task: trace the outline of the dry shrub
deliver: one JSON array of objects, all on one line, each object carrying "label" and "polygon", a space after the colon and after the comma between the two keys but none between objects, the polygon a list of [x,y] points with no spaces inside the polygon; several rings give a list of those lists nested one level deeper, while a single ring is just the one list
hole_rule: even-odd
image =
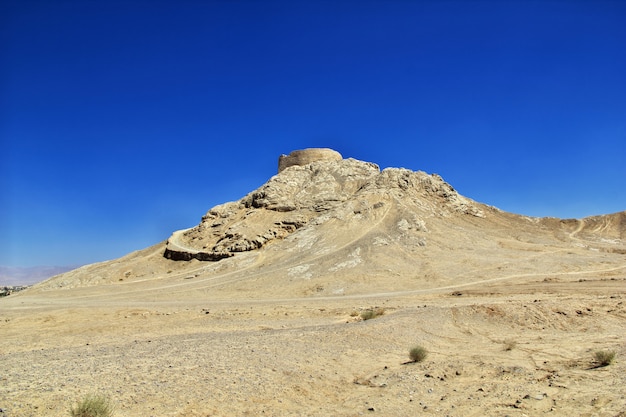
[{"label": "dry shrub", "polygon": [[114,408],[109,398],[105,396],[96,394],[89,394],[82,399],[76,406],[70,409],[70,413],[71,417],[112,417],[114,412]]},{"label": "dry shrub", "polygon": [[362,320],[369,320],[375,318],[384,314],[385,310],[382,308],[376,308],[374,309],[368,309],[362,312],[361,312],[360,316]]},{"label": "dry shrub", "polygon": [[420,346],[415,346],[410,349],[409,354],[410,359],[414,362],[420,362],[424,360],[427,357],[428,353],[426,349],[424,347]]},{"label": "dry shrub", "polygon": [[598,366],[602,367],[610,365],[613,361],[616,355],[615,351],[599,351],[595,352],[595,358],[598,364]]}]

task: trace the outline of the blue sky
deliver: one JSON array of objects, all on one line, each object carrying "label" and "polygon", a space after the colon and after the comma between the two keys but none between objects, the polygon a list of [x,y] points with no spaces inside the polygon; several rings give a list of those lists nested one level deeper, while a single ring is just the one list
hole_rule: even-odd
[{"label": "blue sky", "polygon": [[332,147],[348,157],[439,174],[463,195],[511,212],[535,216],[577,217],[626,211],[626,2],[584,1],[185,1],[60,1],[5,0],[0,3],[0,265],[26,266],[82,264],[111,259],[166,239],[173,230],[194,226],[211,206],[241,198],[275,174],[279,154],[308,147]]}]

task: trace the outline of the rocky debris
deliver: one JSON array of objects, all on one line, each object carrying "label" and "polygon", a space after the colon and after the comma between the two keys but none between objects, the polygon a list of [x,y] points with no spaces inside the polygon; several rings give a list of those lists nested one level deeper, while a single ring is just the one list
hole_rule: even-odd
[{"label": "rocky debris", "polygon": [[0,287],[0,297],[3,297],[8,296],[12,294],[26,289],[30,287],[31,286],[21,286],[17,285],[19,286],[6,286]]},{"label": "rocky debris", "polygon": [[[420,209],[426,215],[446,216],[460,214],[485,217],[479,205],[460,195],[437,174],[430,175],[420,171],[416,172],[407,169],[389,168],[381,171],[377,164],[350,159],[342,159],[338,152],[328,149],[308,149],[281,156],[279,160],[279,173],[240,200],[219,205],[209,210],[197,227],[176,232],[168,239],[164,256],[173,260],[191,260],[216,261],[232,256],[236,253],[258,250],[274,240],[281,240],[310,224],[320,224],[331,216],[346,222],[357,219],[372,218],[373,212],[386,206],[391,198],[402,206],[409,204]],[[424,219],[412,215],[410,222],[403,220],[399,226],[404,233],[410,230],[428,232]]]}]

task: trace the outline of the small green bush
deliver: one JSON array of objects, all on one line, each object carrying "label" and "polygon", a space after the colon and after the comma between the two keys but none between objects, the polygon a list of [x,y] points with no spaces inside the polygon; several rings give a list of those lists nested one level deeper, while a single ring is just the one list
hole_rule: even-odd
[{"label": "small green bush", "polygon": [[70,413],[71,417],[112,417],[114,412],[114,408],[108,397],[96,394],[89,394],[82,399],[76,406],[70,409]]},{"label": "small green bush", "polygon": [[610,365],[613,361],[615,357],[615,352],[613,351],[596,351],[595,356],[596,360],[601,367]]},{"label": "small green bush", "polygon": [[368,309],[360,313],[360,316],[362,320],[369,320],[375,318],[384,314],[385,310],[382,308],[378,308],[374,309]]},{"label": "small green bush", "polygon": [[428,353],[426,349],[424,347],[420,346],[415,346],[410,349],[409,354],[410,359],[414,362],[420,362],[424,360],[427,357]]}]

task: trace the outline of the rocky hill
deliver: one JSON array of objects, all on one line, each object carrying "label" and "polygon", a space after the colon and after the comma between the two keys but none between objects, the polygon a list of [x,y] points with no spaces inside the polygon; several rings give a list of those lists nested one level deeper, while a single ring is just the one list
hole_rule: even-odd
[{"label": "rocky hill", "polygon": [[374,163],[342,158],[335,150],[314,149],[298,151],[279,159],[279,172],[262,186],[235,202],[229,202],[210,209],[195,228],[174,232],[166,242],[114,261],[84,267],[39,285],[39,289],[80,287],[104,283],[129,283],[154,279],[155,285],[162,286],[164,279],[188,279],[181,288],[193,289],[196,283],[209,283],[218,292],[227,288],[253,297],[268,293],[287,297],[360,294],[419,290],[507,278],[512,274],[562,273],[564,267],[571,269],[598,264],[597,252],[611,256],[625,254],[626,212],[582,219],[534,218],[507,213],[464,197],[438,175],[398,168],[381,169]]},{"label": "rocky hill", "polygon": [[339,219],[351,224],[355,232],[369,222],[381,218],[380,213],[387,213],[392,206],[405,205],[412,213],[409,219],[403,219],[406,223],[405,229],[414,228],[425,229],[424,218],[436,216],[441,217],[457,213],[485,217],[478,205],[461,196],[439,176],[402,169],[390,168],[381,172],[377,165],[352,159],[336,160],[322,160],[285,168],[261,187],[237,202],[229,203],[213,208],[202,218],[202,222],[195,228],[175,233],[168,241],[165,256],[171,259],[186,260],[193,258],[201,260],[218,260],[240,252],[256,250],[277,239],[283,239],[307,225],[320,226],[332,219]]}]

